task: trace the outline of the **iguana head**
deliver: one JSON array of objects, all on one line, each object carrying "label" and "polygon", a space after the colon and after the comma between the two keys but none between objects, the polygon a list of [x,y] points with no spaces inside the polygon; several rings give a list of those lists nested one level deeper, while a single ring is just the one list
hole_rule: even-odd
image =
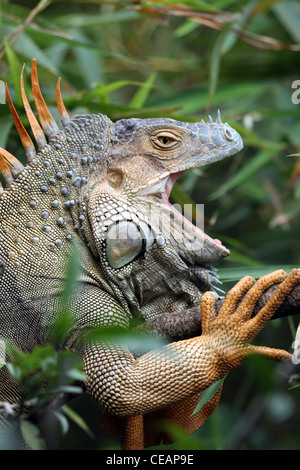
[{"label": "iguana head", "polygon": [[[226,123],[222,123],[219,112],[215,123],[210,117],[208,122],[186,123],[168,119],[131,119],[117,121],[112,127],[109,149],[107,155],[107,169],[106,176],[102,183],[95,185],[90,196],[90,213],[97,214],[98,220],[92,222],[92,230],[96,244],[96,252],[104,254],[105,268],[109,276],[120,279],[120,285],[128,285],[144,299],[157,296],[146,285],[147,271],[151,271],[152,281],[149,285],[164,285],[168,279],[164,294],[177,291],[176,299],[183,298],[192,282],[202,291],[208,290],[215,279],[211,264],[229,255],[229,250],[218,240],[211,238],[174,208],[169,201],[170,194],[175,181],[186,170],[202,166],[225,158],[241,150],[243,145],[240,135]],[[155,253],[158,246],[161,253]],[[102,230],[105,223],[105,234]]]},{"label": "iguana head", "polygon": [[168,119],[131,119],[117,121],[113,127],[111,139],[111,147],[108,157],[108,165],[109,171],[118,171],[122,178],[121,182],[128,198],[131,194],[142,195],[152,195],[165,194],[169,197],[170,188],[179,174],[189,169],[206,165],[213,162],[221,160],[238,152],[243,146],[242,140],[239,134],[226,123],[222,123],[219,111],[215,123],[210,116],[208,122],[187,123]]},{"label": "iguana head", "polygon": [[[214,261],[230,253],[218,240],[213,240],[201,230],[186,219],[169,203],[169,197],[175,181],[185,170],[205,165],[209,163],[221,160],[241,150],[243,145],[240,135],[226,123],[222,123],[219,112],[215,123],[210,117],[208,122],[188,123],[181,122],[170,119],[136,119],[120,120],[113,125],[111,137],[111,144],[107,157],[107,181],[112,197],[115,196],[133,206],[136,214],[143,214],[143,219],[153,232],[160,235],[167,240],[184,256],[192,263],[200,260],[202,264]],[[128,246],[126,241],[110,245],[111,252],[109,258],[114,267],[121,267],[134,257],[135,252],[131,245],[132,241],[129,234]],[[126,223],[123,223],[122,235],[125,239]],[[126,249],[132,247],[127,257]],[[144,236],[150,236],[147,229]],[[133,225],[128,221],[128,229]],[[186,253],[188,245],[190,253]]]}]

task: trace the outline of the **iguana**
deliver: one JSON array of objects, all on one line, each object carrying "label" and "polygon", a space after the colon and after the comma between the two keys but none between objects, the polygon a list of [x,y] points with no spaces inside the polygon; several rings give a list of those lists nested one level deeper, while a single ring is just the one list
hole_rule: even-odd
[{"label": "iguana", "polygon": [[[292,357],[286,351],[249,345],[250,341],[272,315],[287,294],[299,280],[300,272],[295,270],[289,275],[278,271],[256,282],[250,277],[244,278],[229,292],[219,315],[215,318],[213,287],[217,277],[211,265],[229,254],[229,250],[188,221],[168,202],[175,179],[186,170],[221,160],[238,152],[243,146],[241,136],[218,116],[215,122],[211,119],[195,123],[180,122],[170,119],[123,119],[114,123],[105,115],[77,115],[70,118],[62,100],[59,80],[57,86],[57,105],[62,125],[61,131],[45,105],[38,82],[36,63],[32,60],[32,90],[40,124],[32,111],[24,89],[23,69],[21,75],[21,95],[38,151],[16,112],[7,87],[7,100],[28,159],[25,167],[8,151],[1,149],[0,167],[6,186],[0,197],[0,262],[2,266],[0,292],[0,336],[27,352],[36,345],[51,342],[61,296],[66,264],[72,249],[76,247],[80,265],[77,284],[69,301],[72,322],[61,347],[77,351],[83,358],[87,389],[104,411],[103,423],[107,427],[117,425],[123,432],[123,448],[137,449],[154,444],[163,436],[151,433],[151,421],[156,415],[171,418],[190,433],[198,428],[212,412],[218,402],[220,391],[195,415],[191,415],[202,391],[224,376],[228,370],[240,364],[245,356],[256,354],[281,361]],[[136,316],[148,320],[163,312],[179,312],[195,305],[202,309],[202,335],[170,344],[138,356],[124,346],[90,339],[82,341],[90,328],[115,325],[127,330]],[[16,401],[18,394],[17,386],[10,379],[6,369],[0,369],[0,396],[7,401]],[[255,302],[266,287],[281,282],[275,294],[257,316],[250,318]],[[245,298],[237,308],[238,302],[246,292]]]}]

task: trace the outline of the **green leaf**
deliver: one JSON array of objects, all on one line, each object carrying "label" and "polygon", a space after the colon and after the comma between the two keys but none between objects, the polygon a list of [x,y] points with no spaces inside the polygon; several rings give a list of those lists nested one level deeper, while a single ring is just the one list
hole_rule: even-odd
[{"label": "green leaf", "polygon": [[[183,3],[188,6],[195,9],[203,11],[212,12],[217,12],[218,10],[214,5],[210,5],[209,3],[197,0],[183,0],[182,4]],[[172,5],[174,4],[174,0],[161,0],[163,1],[158,1],[154,3],[149,2],[149,4],[147,1],[147,7],[152,7],[163,6]]]},{"label": "green leaf", "polygon": [[22,376],[22,371],[20,367],[18,366],[16,366],[11,363],[7,363],[7,368],[11,376],[16,380],[20,380]]},{"label": "green leaf", "polygon": [[62,409],[66,416],[70,419],[90,437],[95,439],[95,436],[86,423],[78,413],[68,406],[64,405]]},{"label": "green leaf", "polygon": [[131,108],[136,109],[141,109],[144,105],[148,97],[153,86],[153,84],[157,76],[157,72],[152,72],[152,73],[145,82],[139,89],[135,94],[131,100],[130,105]]},{"label": "green leaf", "polygon": [[[79,47],[74,50],[77,59],[78,65],[78,69],[83,72],[81,74],[84,83],[86,87],[88,87],[99,82],[103,80],[103,78],[99,64],[100,58],[99,53],[99,49],[93,48],[85,48]],[[71,30],[71,35],[77,39],[87,41],[87,37],[82,31],[78,30]]]},{"label": "green leaf", "polygon": [[61,428],[63,434],[66,434],[68,432],[69,428],[69,424],[67,419],[65,415],[62,413],[58,411],[54,410],[53,413],[55,417],[56,417],[60,424]]},{"label": "green leaf", "polygon": [[24,440],[32,450],[44,450],[46,449],[46,445],[44,439],[40,436],[40,432],[38,427],[29,421],[23,419],[20,423],[20,428],[22,436]]},{"label": "green leaf", "polygon": [[253,277],[257,279],[270,273],[276,270],[282,269],[288,273],[295,268],[295,265],[270,265],[266,266],[248,267],[250,266],[242,267],[222,268],[218,271],[218,275],[221,281],[225,282],[230,281],[235,281],[239,280],[243,277],[248,275]]},{"label": "green leaf", "polygon": [[261,168],[269,162],[271,158],[269,154],[263,151],[261,151],[254,157],[248,162],[243,165],[242,168],[223,185],[217,190],[209,196],[209,200],[213,200],[219,198],[233,188],[241,184],[249,178]]},{"label": "green leaf", "polygon": [[57,16],[56,23],[65,29],[70,27],[74,28],[78,28],[84,27],[86,28],[94,26],[98,28],[108,25],[116,23],[125,22],[134,20],[138,18],[138,13],[132,10],[124,10],[117,10],[107,14],[98,14],[94,15],[84,14],[70,14]]},{"label": "green leaf", "polygon": [[278,2],[273,6],[273,10],[275,13],[278,19],[289,33],[290,33],[294,40],[299,43],[300,41],[300,6],[298,1],[288,0],[281,2],[283,1]]},{"label": "green leaf", "polygon": [[214,395],[217,391],[224,381],[228,374],[228,372],[224,377],[214,383],[209,387],[203,391],[200,398],[198,403],[193,412],[192,415],[196,414]]},{"label": "green leaf", "polygon": [[154,349],[157,349],[165,345],[167,343],[164,339],[148,334],[144,334],[134,330],[126,329],[119,327],[102,327],[98,328],[93,326],[85,335],[85,341],[98,341],[119,344],[130,349],[142,354],[146,353]]},{"label": "green leaf", "polygon": [[1,124],[0,129],[0,147],[5,148],[6,146],[10,130],[12,128],[13,122],[9,122]]},{"label": "green leaf", "polygon": [[77,386],[71,385],[62,385],[58,387],[57,388],[55,391],[57,393],[67,393],[77,395],[77,394],[81,394],[83,390],[82,389],[82,388]]},{"label": "green leaf", "polygon": [[189,20],[187,20],[175,30],[174,35],[175,37],[179,38],[184,36],[192,32],[200,26],[196,21],[188,19]]},{"label": "green leaf", "polygon": [[66,372],[66,377],[74,381],[84,381],[86,380],[86,376],[81,370],[74,368],[69,368]]},{"label": "green leaf", "polygon": [[71,297],[77,284],[79,271],[80,271],[80,266],[78,252],[73,245],[71,252],[71,254],[68,260],[66,271],[64,278],[63,294],[62,301],[64,308],[68,301]]},{"label": "green leaf", "polygon": [[206,107],[209,109],[211,105],[216,88],[219,74],[219,70],[222,56],[225,52],[224,47],[226,43],[232,42],[232,46],[234,42],[229,40],[235,38],[231,31],[231,25],[229,24],[224,26],[224,27],[220,33],[218,38],[215,42],[211,55],[210,71],[209,90]]},{"label": "green leaf", "polygon": [[16,94],[16,98],[15,102],[19,105],[22,103],[21,94],[19,83],[20,79],[20,71],[21,67],[18,60],[16,55],[9,42],[6,37],[5,39],[4,37],[4,41],[7,58],[10,66],[12,76],[12,80],[14,84],[14,89]]},{"label": "green leaf", "polygon": [[[40,69],[42,67],[47,70],[53,74],[58,75],[58,70],[54,63],[53,63],[50,55],[45,55],[44,51],[40,48],[38,44],[34,41],[24,32],[21,37],[16,40],[14,44],[14,49],[20,56],[25,57],[31,62],[32,58],[35,58]],[[18,89],[20,89],[19,81],[20,77],[20,69],[19,67],[18,78]]]}]

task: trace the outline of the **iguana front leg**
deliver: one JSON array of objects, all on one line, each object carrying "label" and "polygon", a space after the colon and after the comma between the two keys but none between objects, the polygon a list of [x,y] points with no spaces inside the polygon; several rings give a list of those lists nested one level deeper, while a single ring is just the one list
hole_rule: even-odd
[{"label": "iguana front leg", "polygon": [[[201,305],[203,316],[201,336],[173,343],[145,354],[136,359],[126,348],[105,344],[95,344],[85,348],[83,353],[86,373],[88,377],[87,387],[95,399],[110,413],[117,416],[127,417],[145,414],[161,408],[165,408],[202,391],[221,378],[231,369],[239,365],[245,357],[255,354],[277,360],[287,360],[292,357],[287,351],[250,345],[253,338],[271,317],[293,287],[300,282],[300,269],[295,269],[287,276],[285,272],[280,270],[261,278],[256,283],[252,277],[245,277],[228,293],[222,308],[216,318],[214,318],[214,297],[209,291],[203,295]],[[253,319],[251,315],[257,300],[265,289],[281,282],[276,291],[269,301]],[[133,423],[141,423],[136,418]],[[244,299],[237,305],[245,293]]]}]

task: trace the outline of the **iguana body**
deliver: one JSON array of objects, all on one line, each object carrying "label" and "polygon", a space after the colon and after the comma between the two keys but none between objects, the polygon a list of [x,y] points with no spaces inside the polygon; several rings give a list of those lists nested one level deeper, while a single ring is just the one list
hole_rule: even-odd
[{"label": "iguana body", "polygon": [[[21,79],[22,95],[27,115],[39,148],[37,154],[29,136],[21,124],[8,94],[8,101],[29,161],[25,168],[10,154],[2,149],[0,168],[8,185],[0,196],[0,261],[3,267],[0,290],[0,335],[24,350],[31,350],[35,345],[51,341],[71,247],[76,247],[81,267],[76,287],[69,301],[73,322],[61,347],[70,348],[81,353],[84,360],[88,390],[109,415],[129,419],[124,427],[126,448],[138,448],[143,445],[142,416],[146,415],[145,420],[160,409],[192,431],[204,421],[217,403],[218,395],[194,418],[189,417],[201,391],[223,376],[232,367],[240,363],[251,347],[244,344],[255,336],[249,331],[241,343],[241,327],[234,329],[239,319],[221,316],[218,325],[211,315],[200,337],[179,341],[137,357],[124,347],[96,342],[83,345],[81,340],[88,328],[115,325],[128,328],[135,314],[146,320],[162,312],[177,311],[200,304],[202,294],[210,289],[215,277],[210,265],[230,253],[219,241],[211,239],[173,210],[168,200],[174,181],[183,171],[222,159],[242,149],[241,137],[218,117],[217,122],[184,123],[167,119],[123,120],[113,123],[104,115],[85,115],[68,118],[57,87],[58,105],[64,130],[59,130],[44,103],[37,81],[36,66],[33,61],[32,74],[32,89],[41,124],[48,137],[47,141],[29,106]],[[17,389],[9,380],[3,367],[0,371],[0,396],[9,401],[16,400]],[[278,359],[291,357],[282,350],[256,350],[260,353]],[[267,281],[269,285],[283,280],[286,275],[278,274]],[[205,311],[212,302],[209,295],[203,299]],[[251,283],[239,290],[239,295],[250,287]]]}]

